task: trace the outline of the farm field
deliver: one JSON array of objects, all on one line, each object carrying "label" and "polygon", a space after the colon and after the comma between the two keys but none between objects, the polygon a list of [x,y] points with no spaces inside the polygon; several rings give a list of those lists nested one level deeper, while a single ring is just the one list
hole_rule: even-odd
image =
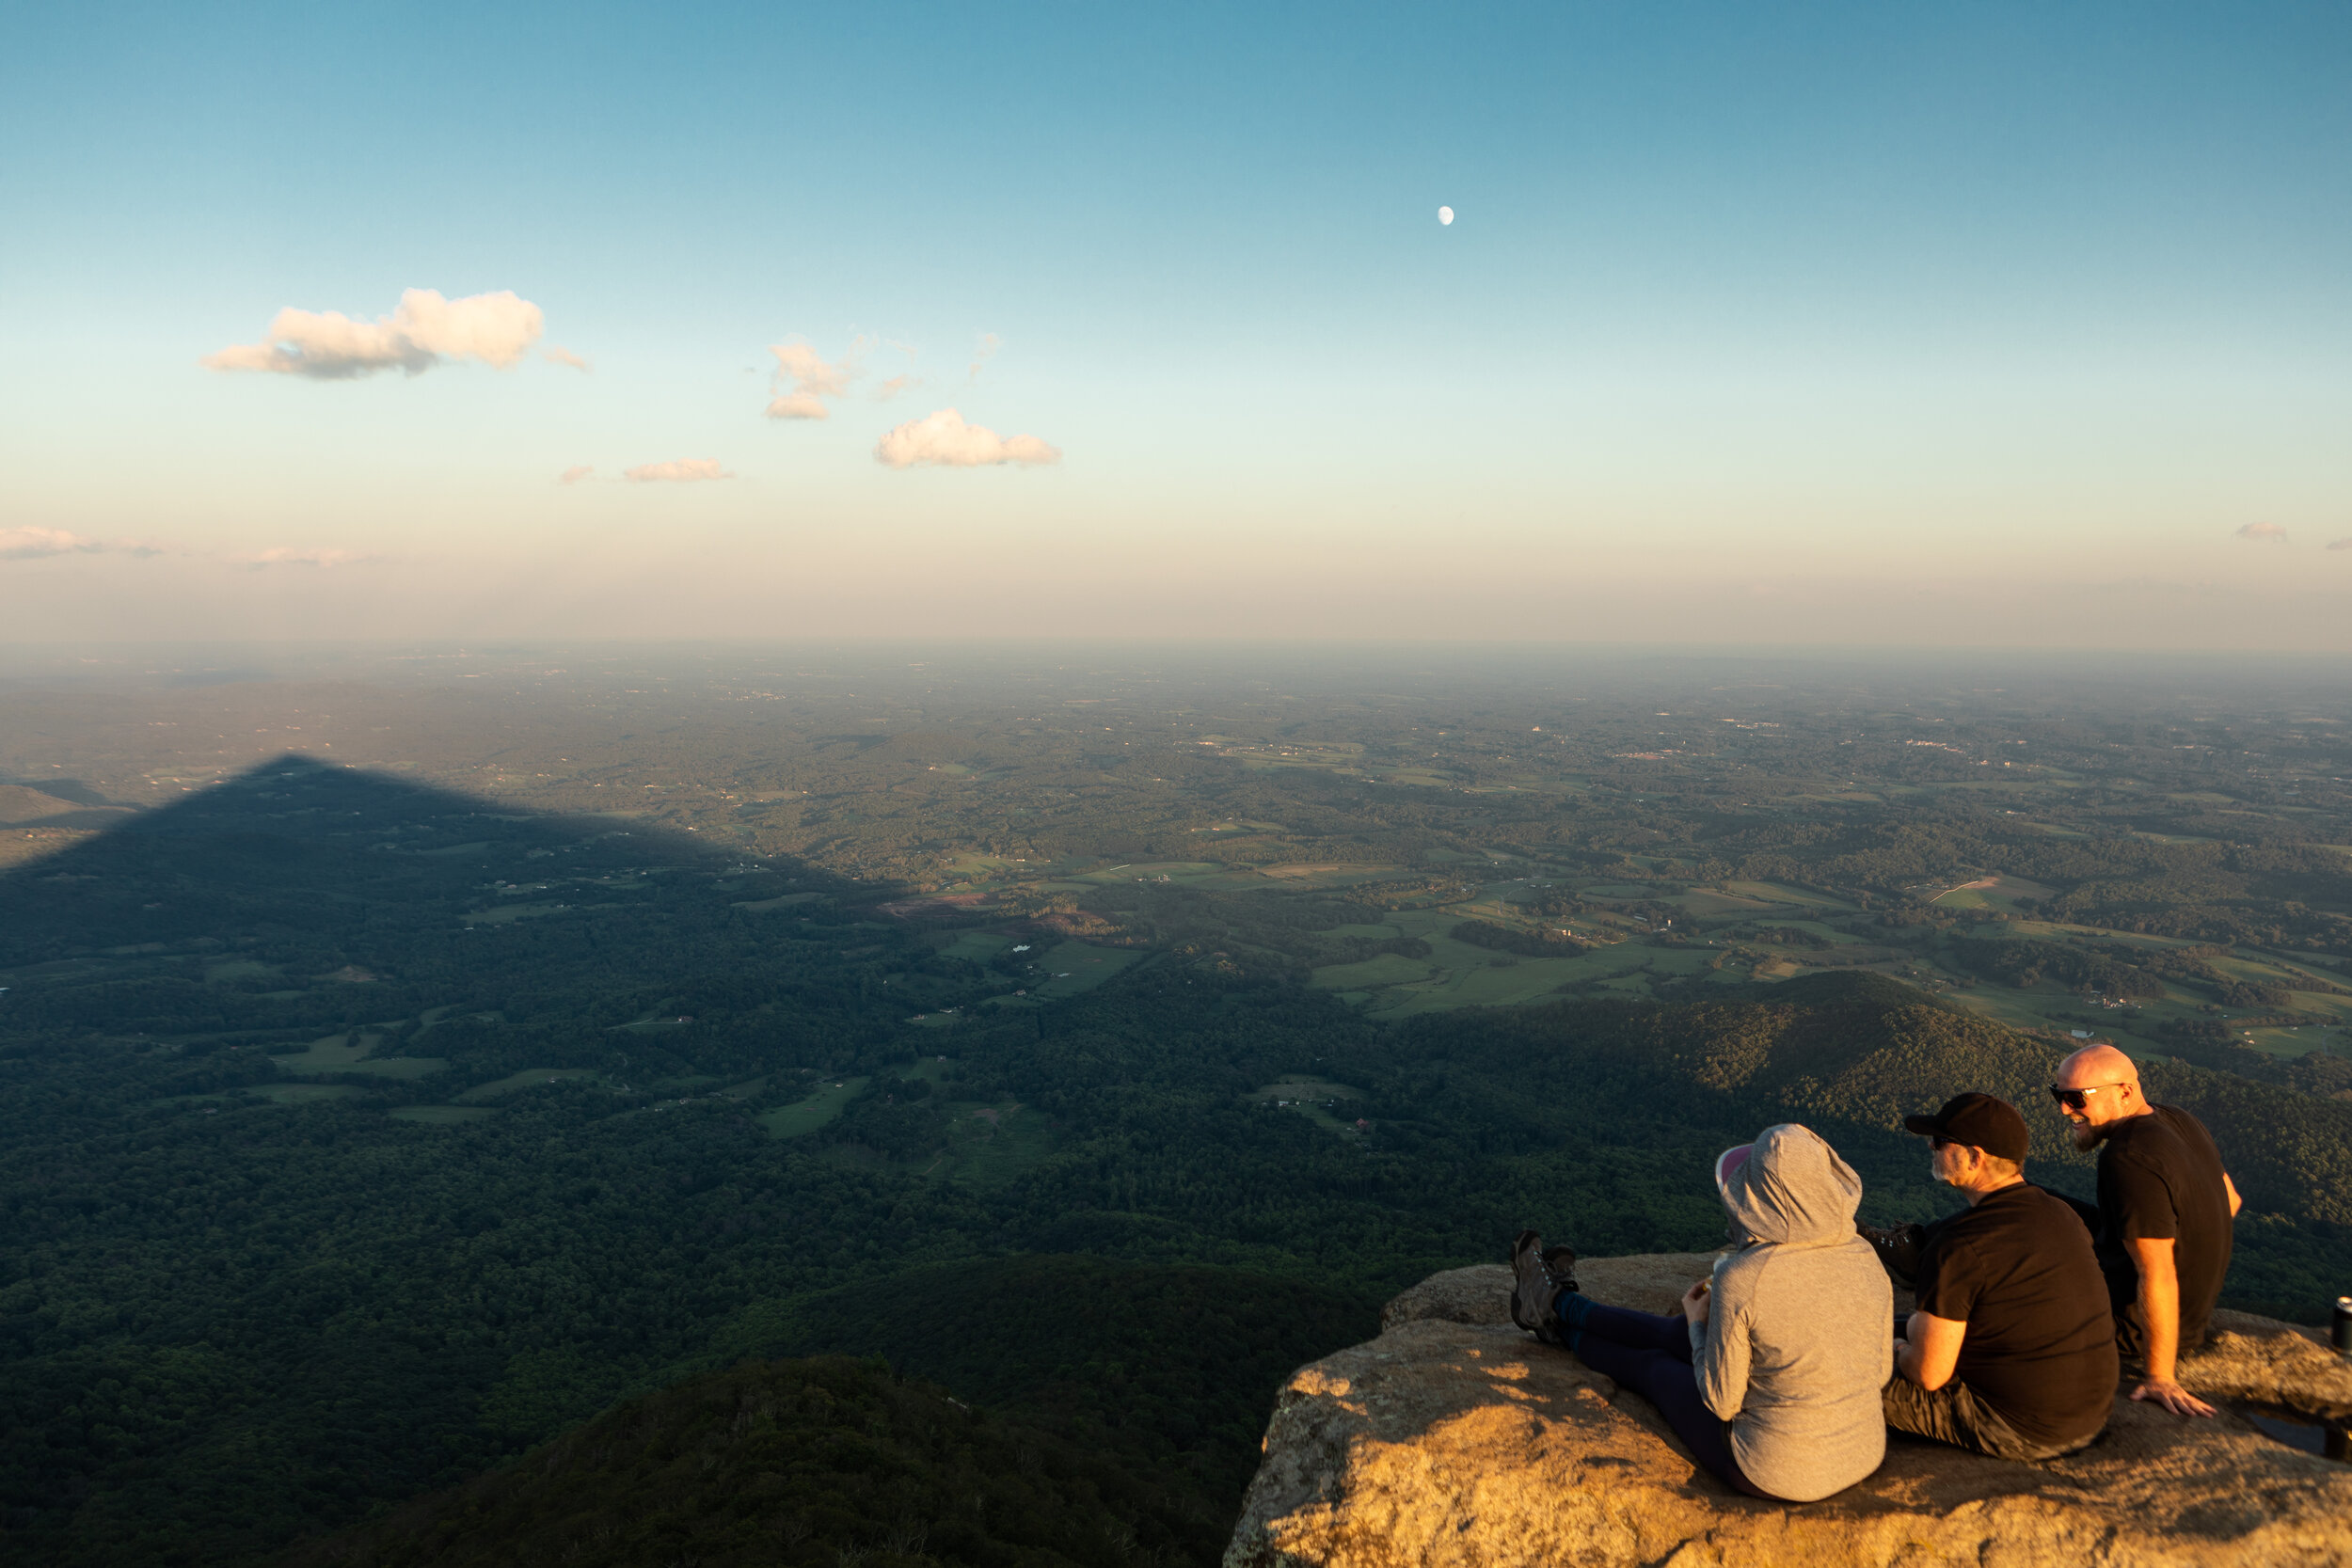
[{"label": "farm field", "polygon": [[797,1137],[816,1131],[836,1118],[853,1097],[870,1081],[866,1076],[855,1076],[826,1084],[802,1101],[765,1112],[756,1118],[771,1137],[782,1139]]}]

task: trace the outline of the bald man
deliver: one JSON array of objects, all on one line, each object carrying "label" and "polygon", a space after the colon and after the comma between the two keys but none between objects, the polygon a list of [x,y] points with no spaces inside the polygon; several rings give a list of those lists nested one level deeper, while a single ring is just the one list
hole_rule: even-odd
[{"label": "bald man", "polygon": [[2188,1112],[2146,1101],[2132,1059],[2112,1045],[2099,1044],[2075,1052],[2062,1062],[2050,1092],[2073,1128],[2076,1148],[2099,1151],[2094,1246],[2107,1282],[2120,1349],[2126,1359],[2138,1359],[2145,1374],[2131,1397],[2157,1402],[2177,1415],[2211,1416],[2214,1408],[2183,1389],[2175,1379],[2178,1354],[2202,1344],[2232,1254],[2232,1224],[2241,1202],[2207,1130]]}]

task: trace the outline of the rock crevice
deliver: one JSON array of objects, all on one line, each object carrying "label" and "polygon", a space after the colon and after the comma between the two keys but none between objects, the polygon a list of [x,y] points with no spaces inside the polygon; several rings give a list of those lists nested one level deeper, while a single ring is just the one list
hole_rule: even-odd
[{"label": "rock crevice", "polygon": [[[2182,1382],[2226,1408],[2216,1419],[2189,1421],[2123,1396],[2101,1439],[2078,1454],[2036,1465],[2000,1462],[1898,1435],[1872,1478],[1832,1498],[1804,1506],[1761,1503],[1731,1492],[1695,1466],[1648,1402],[1508,1324],[1508,1270],[1493,1265],[1438,1274],[1389,1304],[1378,1338],[1302,1368],[1282,1390],[1225,1568],[1503,1568],[1507,1565],[1671,1568],[1920,1568],[1966,1562],[1973,1568],[2158,1568],[2233,1564],[2352,1568],[2352,1467],[2276,1441],[2248,1418],[2256,1409],[2341,1419],[2352,1414],[2352,1368],[2301,1329],[2248,1314],[2217,1313],[2216,1343],[2183,1362]],[[1581,1262],[1582,1287],[1599,1301],[1662,1313],[1713,1261],[1707,1254],[1665,1254]]]}]

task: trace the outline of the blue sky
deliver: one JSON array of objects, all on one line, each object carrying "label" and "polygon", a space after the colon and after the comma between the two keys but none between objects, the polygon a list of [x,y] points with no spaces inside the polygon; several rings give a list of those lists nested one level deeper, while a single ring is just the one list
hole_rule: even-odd
[{"label": "blue sky", "polygon": [[[1071,634],[1775,639],[2351,647],[2352,441],[2352,14],[2340,7],[1568,6],[1511,8],[20,8],[0,65],[0,599],[14,635]],[[504,369],[460,354],[339,380],[204,367],[231,345],[262,345],[280,309],[390,318],[405,291],[514,295],[543,326]],[[792,388],[771,347],[798,342],[837,379],[821,420],[766,417]],[[1040,461],[930,419],[948,409]]]}]

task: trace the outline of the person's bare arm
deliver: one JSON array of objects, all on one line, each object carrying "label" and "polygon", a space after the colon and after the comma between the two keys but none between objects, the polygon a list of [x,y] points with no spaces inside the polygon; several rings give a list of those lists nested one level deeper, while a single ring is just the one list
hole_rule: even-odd
[{"label": "person's bare arm", "polygon": [[2230,1212],[2233,1219],[2237,1216],[2242,1207],[2242,1198],[2225,1171],[2224,1182],[2229,1203]]},{"label": "person's bare arm", "polygon": [[1931,1392],[1944,1386],[1952,1377],[1966,1331],[1966,1322],[1941,1319],[1924,1312],[1910,1313],[1903,1338],[1898,1342],[1897,1363],[1901,1375]]},{"label": "person's bare arm", "polygon": [[2133,1238],[2124,1242],[2138,1271],[2138,1302],[2145,1332],[2146,1376],[2131,1396],[2136,1401],[2154,1401],[2177,1415],[2213,1417],[2215,1408],[2183,1389],[2175,1379],[2179,1343],[2179,1291],[2173,1238]]}]

